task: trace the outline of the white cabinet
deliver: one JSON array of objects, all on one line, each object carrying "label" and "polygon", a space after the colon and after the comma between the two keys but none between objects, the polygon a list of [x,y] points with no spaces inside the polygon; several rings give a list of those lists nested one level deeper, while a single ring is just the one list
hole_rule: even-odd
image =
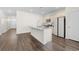
[{"label": "white cabinet", "polygon": [[43,44],[47,44],[46,43],[51,41],[52,39],[52,28],[40,28],[34,27],[30,27],[31,29],[31,35],[33,36],[39,41]]}]

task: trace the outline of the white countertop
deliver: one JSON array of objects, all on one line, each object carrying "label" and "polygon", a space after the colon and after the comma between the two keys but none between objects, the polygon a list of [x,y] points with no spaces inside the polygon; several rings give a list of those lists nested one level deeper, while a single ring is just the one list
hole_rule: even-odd
[{"label": "white countertop", "polygon": [[42,27],[44,26],[39,27],[29,26],[32,28],[39,30],[43,30],[47,28],[48,27]]}]

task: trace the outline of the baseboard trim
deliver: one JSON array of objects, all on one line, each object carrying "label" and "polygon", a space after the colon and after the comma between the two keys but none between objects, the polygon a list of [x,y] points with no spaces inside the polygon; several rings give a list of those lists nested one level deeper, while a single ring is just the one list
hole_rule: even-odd
[{"label": "baseboard trim", "polygon": [[79,41],[74,40],[70,39],[67,39],[66,41],[66,45],[73,47],[79,50]]},{"label": "baseboard trim", "polygon": [[79,43],[79,41],[77,41],[72,39],[68,39],[66,40],[71,40],[71,41]]},{"label": "baseboard trim", "polygon": [[8,29],[8,30],[2,33],[1,35],[2,35],[8,32],[10,29]]},{"label": "baseboard trim", "polygon": [[28,33],[19,33],[17,34],[16,32],[16,35],[28,34],[31,34],[31,32],[26,32]]},{"label": "baseboard trim", "polygon": [[51,35],[53,35],[60,38],[65,39],[66,39],[66,38],[58,36],[54,34]]},{"label": "baseboard trim", "polygon": [[72,40],[70,41],[78,42],[79,44],[79,41],[73,40],[74,39],[69,39],[58,36],[54,34],[51,35],[53,35],[60,38],[67,40]]},{"label": "baseboard trim", "polygon": [[66,38],[58,36],[57,37],[64,39]]}]

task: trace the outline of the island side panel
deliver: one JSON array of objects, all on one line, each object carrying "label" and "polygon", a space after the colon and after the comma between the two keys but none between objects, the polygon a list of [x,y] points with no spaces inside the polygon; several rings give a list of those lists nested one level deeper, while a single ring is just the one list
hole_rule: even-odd
[{"label": "island side panel", "polygon": [[31,28],[31,35],[34,37],[43,44],[44,44],[44,31],[39,29],[33,28]]},{"label": "island side panel", "polygon": [[44,44],[46,44],[48,42],[52,41],[52,29],[51,28],[48,28],[44,29]]}]

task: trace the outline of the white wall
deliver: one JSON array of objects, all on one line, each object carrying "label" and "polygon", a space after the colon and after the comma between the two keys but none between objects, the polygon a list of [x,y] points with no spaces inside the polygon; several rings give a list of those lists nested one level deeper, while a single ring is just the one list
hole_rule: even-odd
[{"label": "white wall", "polygon": [[6,26],[8,26],[7,22],[7,18],[6,20],[5,15],[3,11],[1,9],[0,12],[0,35],[5,32],[7,31],[8,27]]},{"label": "white wall", "polygon": [[4,17],[2,18],[1,19],[1,33],[2,33],[6,32],[9,28],[8,27],[8,20]]},{"label": "white wall", "polygon": [[68,8],[66,8],[66,29],[67,33],[66,34],[66,38],[71,39],[78,41],[79,41],[79,8],[77,7],[71,7],[73,8],[70,7]]},{"label": "white wall", "polygon": [[[16,19],[17,21],[17,34],[22,33],[30,32],[29,26],[34,26],[41,25],[37,23],[41,23],[39,20],[42,20],[42,16],[40,15],[35,14],[22,11],[17,11]],[[38,21],[39,21],[40,22],[38,22]]]}]

